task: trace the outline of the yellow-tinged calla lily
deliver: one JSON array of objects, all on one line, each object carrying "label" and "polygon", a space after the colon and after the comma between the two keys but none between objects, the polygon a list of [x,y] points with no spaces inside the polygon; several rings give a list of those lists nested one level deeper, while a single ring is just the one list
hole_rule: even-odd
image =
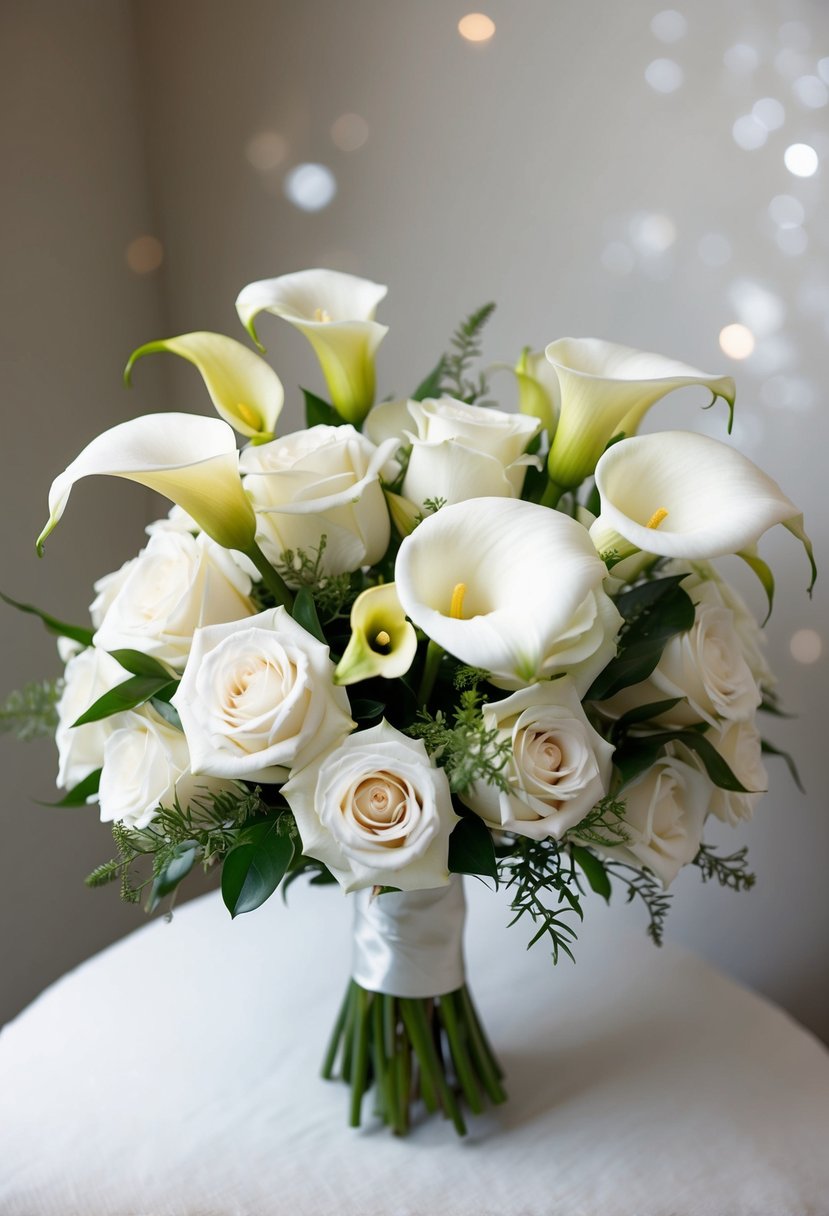
[{"label": "yellow-tinged calla lily", "polygon": [[315,350],[327,383],[333,406],[344,419],[357,425],[362,422],[372,405],[375,392],[375,352],[388,329],[374,320],[376,308],[387,292],[387,287],[349,274],[323,269],[312,269],[252,283],[243,289],[236,302],[237,311],[243,324],[261,349],[255,326],[256,318],[261,311],[268,311],[291,323],[307,337]]},{"label": "yellow-tinged calla lily", "polygon": [[350,617],[352,634],[346,650],[335,671],[334,682],[340,685],[348,685],[371,677],[398,678],[408,671],[415,657],[417,642],[415,629],[408,620],[398,598],[394,584],[388,583],[370,588],[360,594],[353,604]]},{"label": "yellow-tinged calla lily", "polygon": [[133,366],[138,359],[150,353],[167,352],[178,355],[192,363],[199,371],[218,414],[240,434],[256,443],[267,442],[274,437],[277,421],[284,403],[284,388],[275,371],[258,355],[234,339],[218,333],[199,331],[145,344],[132,353],[125,369],[124,378],[129,385]]},{"label": "yellow-tinged calla lily", "polygon": [[695,560],[731,554],[754,557],[753,546],[768,529],[780,522],[803,543],[812,568],[811,590],[816,574],[811,543],[803,528],[803,515],[771,478],[738,451],[708,436],[687,432],[662,432],[625,439],[608,448],[594,471],[601,500],[601,513],[589,530],[595,547],[607,559],[624,557],[638,550],[662,556]]},{"label": "yellow-tinged calla lily", "polygon": [[49,494],[49,520],[37,541],[38,552],[42,552],[43,544],[62,516],[74,484],[89,475],[113,475],[135,481],[157,491],[184,509],[208,535],[225,547],[250,553],[254,546],[256,525],[253,509],[240,481],[235,437],[229,425],[221,420],[181,413],[162,413],[143,416],[117,425],[95,438],[53,482]]},{"label": "yellow-tinged calla lily", "polygon": [[560,390],[560,412],[548,460],[549,476],[554,485],[565,490],[576,486],[594,470],[609,441],[618,434],[633,435],[650,407],[674,389],[699,384],[710,390],[714,400],[722,396],[733,414],[735,387],[732,377],[710,374],[670,358],[595,339],[562,338],[546,346],[546,357],[556,373]]},{"label": "yellow-tinged calla lily", "polygon": [[519,394],[519,409],[521,413],[539,418],[551,441],[555,430],[558,411],[559,389],[557,376],[544,351],[534,353],[526,346],[513,370],[517,382]]}]

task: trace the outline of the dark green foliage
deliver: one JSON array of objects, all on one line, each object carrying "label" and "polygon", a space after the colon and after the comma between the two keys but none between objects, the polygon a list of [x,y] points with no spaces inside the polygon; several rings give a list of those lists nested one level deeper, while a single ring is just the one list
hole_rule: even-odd
[{"label": "dark green foliage", "polygon": [[6,603],[22,612],[37,616],[49,632],[57,636],[63,636],[77,642],[84,647],[92,645],[93,631],[89,628],[72,625],[61,621],[33,605],[19,602],[0,592],[0,598]]},{"label": "dark green foliage", "polygon": [[625,622],[619,640],[619,653],[595,679],[587,694],[587,699],[598,700],[610,698],[623,689],[647,678],[657,666],[666,642],[672,637],[691,628],[694,622],[695,612],[693,601],[679,585],[685,575],[649,580],[618,597],[616,605]]},{"label": "dark green foliage", "polygon": [[306,427],[310,428],[317,425],[325,425],[336,426],[344,424],[346,420],[340,416],[330,404],[306,389],[301,389],[304,398],[305,406]]},{"label": "dark green foliage", "polygon": [[252,825],[241,832],[241,841],[225,856],[222,873],[222,897],[232,917],[257,909],[273,894],[284,877],[294,856],[294,837],[296,830],[292,816],[285,815],[261,824]]},{"label": "dark green foliage", "polygon": [[747,860],[748,850],[745,846],[732,854],[723,856],[719,855],[709,846],[703,844],[692,864],[698,867],[703,882],[715,880],[722,886],[735,891],[749,890],[756,885],[756,876],[748,869]]},{"label": "dark green foliage", "polygon": [[63,687],[62,680],[49,681],[44,680],[29,683],[10,693],[0,708],[0,732],[13,734],[17,739],[25,741],[54,735],[58,723],[57,706]]},{"label": "dark green foliage", "polygon": [[504,771],[511,753],[510,740],[500,740],[498,728],[488,729],[479,710],[483,697],[476,689],[467,689],[460,694],[460,701],[451,719],[440,709],[433,714],[425,709],[420,710],[416,721],[406,730],[410,736],[422,739],[428,752],[439,766],[445,768],[452,792],[461,793],[480,780],[506,791],[509,787]]},{"label": "dark green foliage", "polygon": [[449,838],[448,868],[450,872],[489,877],[498,885],[498,865],[491,833],[482,820],[473,813],[466,813],[455,826]]},{"label": "dark green foliage", "polygon": [[300,549],[284,551],[276,568],[279,575],[292,586],[299,587],[299,595],[304,587],[310,592],[319,621],[324,625],[349,614],[351,605],[363,587],[359,572],[353,575],[346,573],[333,576],[326,574],[323,567],[323,559],[328,539],[322,534],[318,548],[309,552]]}]

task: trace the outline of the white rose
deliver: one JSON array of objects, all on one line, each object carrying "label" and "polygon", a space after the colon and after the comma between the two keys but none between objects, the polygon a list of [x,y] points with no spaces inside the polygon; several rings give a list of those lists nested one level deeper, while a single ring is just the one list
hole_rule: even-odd
[{"label": "white rose", "polygon": [[528,465],[540,464],[535,457],[525,455],[525,449],[542,425],[537,418],[472,405],[447,397],[436,400],[409,401],[408,408],[418,431],[411,436],[412,448],[402,489],[403,496],[421,507],[428,499],[443,499],[447,505],[478,497],[499,497],[516,498],[520,495]]},{"label": "white rose", "polygon": [[190,751],[192,771],[249,780],[280,782],[286,779],[291,769],[305,766],[314,756],[338,745],[353,728],[346,689],[335,687],[328,647],[307,633],[281,606],[241,621],[197,629],[188,663],[173,702],[180,715]]},{"label": "white rose", "polygon": [[767,789],[769,778],[762,759],[761,738],[754,721],[724,722],[718,729],[708,732],[706,736],[727,763],[739,781],[749,792],[743,793],[730,791],[714,786],[710,794],[709,811],[718,818],[733,827],[752,817],[757,803]]},{"label": "white rose", "polygon": [[[251,581],[232,559],[227,551],[202,532],[197,538],[184,531],[163,530],[153,534],[144,550],[123,569],[107,579],[116,579],[115,592],[105,609],[95,637],[95,644],[104,649],[130,648],[139,650],[179,670],[185,665],[195,630],[200,626],[239,619],[251,615],[255,609],[249,597]],[[99,601],[113,589],[106,578],[98,583]]]},{"label": "white rose", "polygon": [[402,542],[395,564],[395,585],[400,603],[412,622],[457,659],[490,672],[496,685],[515,689],[562,672],[570,675],[581,696],[616,653],[616,638],[623,620],[602,587],[607,569],[595,552],[586,529],[570,517],[534,503],[497,498],[481,498],[445,507],[427,518]]},{"label": "white rose", "polygon": [[110,733],[105,742],[99,791],[100,817],[103,822],[117,821],[137,829],[144,828],[153,820],[160,805],[172,806],[176,799],[185,807],[191,797],[208,789],[218,789],[229,784],[215,781],[209,784],[202,778],[196,778],[190,773],[187,741],[182,733],[149,708],[142,713],[133,715],[128,723]]},{"label": "white rose", "polygon": [[497,740],[510,742],[512,755],[504,771],[511,788],[508,793],[479,780],[461,799],[494,828],[515,832],[538,840],[550,836],[560,840],[567,830],[577,825],[608,790],[614,749],[588,722],[573,683],[567,677],[522,689],[501,701],[485,705],[482,711],[487,730],[498,730]]},{"label": "white rose", "polygon": [[328,574],[339,574],[378,562],[385,553],[390,537],[389,517],[379,475],[398,444],[392,439],[377,448],[351,425],[335,426],[318,425],[264,444],[246,448],[240,457],[244,484],[257,515],[257,539],[269,559],[277,565],[286,550],[301,550],[310,555],[319,549],[322,535],[327,538],[321,566]]},{"label": "white rose", "polygon": [[445,772],[433,766],[422,742],[411,740],[384,721],[379,726],[349,736],[340,747],[298,772],[282,790],[294,813],[306,854],[324,862],[347,892],[380,884],[414,891],[448,884],[448,836],[457,821]]},{"label": "white rose", "polygon": [[676,698],[685,698],[656,720],[667,727],[681,727],[701,722],[716,726],[719,720],[744,721],[752,718],[761,696],[734,629],[732,613],[729,609],[705,602],[696,604],[694,624],[689,631],[674,636],[666,643],[658,664],[647,680],[623,690],[614,697],[598,704],[601,712],[615,718],[635,707]]},{"label": "white rose", "polygon": [[712,789],[710,780],[696,767],[674,757],[667,756],[656,760],[650,768],[624,788],[619,797],[625,802],[624,827],[629,836],[625,844],[617,846],[595,846],[611,859],[617,859],[628,864],[648,867],[667,889],[683,866],[694,860],[702,841],[702,833]]},{"label": "white rose", "polygon": [[64,687],[57,705],[58,721],[56,736],[59,759],[57,785],[66,789],[72,788],[103,764],[104,748],[107,738],[135,715],[123,713],[77,727],[71,725],[102,696],[117,685],[129,679],[129,673],[106,652],[95,647],[87,647],[68,659],[64,674]]}]

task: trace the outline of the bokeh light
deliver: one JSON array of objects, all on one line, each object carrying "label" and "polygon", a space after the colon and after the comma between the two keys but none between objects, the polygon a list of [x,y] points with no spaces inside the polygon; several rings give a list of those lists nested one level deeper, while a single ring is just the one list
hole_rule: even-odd
[{"label": "bokeh light", "polygon": [[751,279],[742,278],[734,281],[729,288],[729,298],[739,320],[747,330],[757,338],[767,337],[781,328],[786,316],[786,306],[782,298],[768,288]]},{"label": "bokeh light", "polygon": [[684,75],[681,66],[673,60],[666,58],[658,58],[649,63],[645,70],[645,79],[647,83],[654,91],[664,94],[670,94],[679,89],[683,83]]},{"label": "bokeh light", "polygon": [[802,664],[812,664],[819,660],[823,652],[823,643],[820,634],[813,629],[805,628],[795,631],[790,640],[789,646],[793,659]]},{"label": "bokeh light", "polygon": [[366,143],[369,135],[369,129],[368,124],[362,116],[354,113],[344,113],[335,120],[331,127],[331,137],[333,142],[341,151],[348,152],[356,151]]},{"label": "bokeh light", "polygon": [[247,159],[253,168],[260,172],[267,173],[278,167],[285,159],[288,153],[288,143],[284,136],[274,130],[263,130],[253,135],[246,144],[245,153]]},{"label": "bokeh light", "polygon": [[805,231],[799,227],[779,228],[775,234],[775,241],[781,252],[794,257],[802,255],[808,247],[808,237]]},{"label": "bokeh light", "polygon": [[793,94],[803,107],[814,109],[818,109],[826,106],[829,101],[829,90],[824,82],[818,75],[805,75],[797,78],[793,83],[792,88]]},{"label": "bokeh light", "polygon": [[755,339],[753,334],[746,326],[738,323],[726,325],[719,333],[719,345],[725,355],[736,360],[741,360],[750,356],[755,348]]},{"label": "bokeh light", "polygon": [[780,228],[787,229],[800,227],[805,217],[805,210],[801,201],[793,196],[784,194],[775,196],[768,205],[768,213],[773,222]]},{"label": "bokeh light", "polygon": [[784,163],[789,172],[798,177],[811,177],[816,173],[819,165],[819,160],[816,150],[810,145],[803,143],[795,143],[786,148],[784,155]]},{"label": "bokeh light", "polygon": [[676,239],[676,228],[674,223],[666,214],[641,212],[635,214],[631,219],[629,227],[631,240],[635,248],[646,257],[662,254],[673,245]]},{"label": "bokeh light", "polygon": [[289,201],[303,211],[315,212],[323,209],[330,204],[336,194],[337,188],[336,180],[330,169],[319,163],[303,163],[294,167],[286,176],[283,186],[284,192]]},{"label": "bokeh light", "polygon": [[756,48],[746,43],[737,43],[726,50],[723,56],[724,65],[729,71],[739,74],[751,74],[759,65],[760,57]]},{"label": "bokeh light", "polygon": [[778,130],[785,123],[785,108],[779,100],[771,97],[764,97],[757,101],[752,108],[752,116],[768,131]]},{"label": "bokeh light", "polygon": [[664,43],[674,43],[681,40],[687,32],[687,21],[683,14],[676,10],[671,9],[658,12],[652,19],[650,25],[651,31],[656,38]]},{"label": "bokeh light", "polygon": [[163,262],[164,251],[161,241],[149,234],[143,234],[130,241],[125,250],[125,259],[130,270],[139,275],[149,274],[157,270]]},{"label": "bokeh light", "polygon": [[768,131],[761,121],[752,114],[740,116],[732,125],[732,137],[739,147],[745,150],[756,150],[764,145],[768,137]]},{"label": "bokeh light", "polygon": [[476,43],[488,42],[493,36],[496,28],[493,19],[482,13],[474,12],[465,15],[458,23],[458,31],[465,40]]}]

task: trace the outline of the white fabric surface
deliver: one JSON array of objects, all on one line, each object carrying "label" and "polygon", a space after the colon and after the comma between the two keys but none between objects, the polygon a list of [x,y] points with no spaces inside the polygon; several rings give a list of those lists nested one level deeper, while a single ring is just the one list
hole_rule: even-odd
[{"label": "white fabric surface", "polygon": [[524,926],[507,929],[504,898],[471,881],[467,941],[471,984],[507,1073],[509,1104],[475,1120],[464,1142],[439,1118],[421,1124],[407,1140],[396,1140],[370,1120],[360,1132],[346,1128],[346,1087],[318,1079],[321,1054],[349,972],[351,912],[338,890],[292,889],[288,908],[279,899],[232,923],[217,897],[208,896],[177,911],[172,924],[153,922],[76,970],[47,991],[0,1035],[0,1214],[11,1216],[433,1216],[825,1216],[829,1211],[829,1058],[824,1048],[779,1011],[690,956],[620,932],[603,916],[580,943],[577,965],[552,966],[540,946],[526,953]]}]

